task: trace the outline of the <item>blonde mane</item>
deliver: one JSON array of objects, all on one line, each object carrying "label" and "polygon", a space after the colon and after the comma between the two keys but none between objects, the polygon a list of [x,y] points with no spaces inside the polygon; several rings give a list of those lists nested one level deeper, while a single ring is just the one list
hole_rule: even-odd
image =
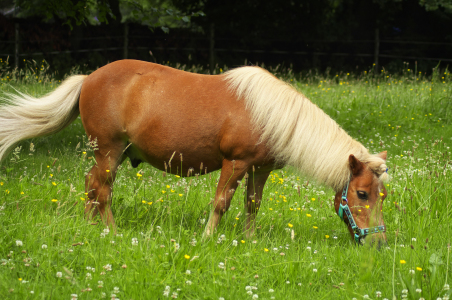
[{"label": "blonde mane", "polygon": [[350,172],[348,158],[351,153],[361,161],[367,164],[376,175],[384,182],[387,178],[385,160],[377,156],[369,154],[368,150],[360,143],[352,138],[332,119],[302,94],[264,69],[257,67],[243,67],[226,72],[225,77],[230,89],[235,92],[238,98],[244,100],[252,119],[253,129],[258,131],[261,135],[261,142],[265,142],[278,162],[294,166],[301,172],[315,179],[319,182],[330,186],[337,191],[341,190],[350,178]]}]

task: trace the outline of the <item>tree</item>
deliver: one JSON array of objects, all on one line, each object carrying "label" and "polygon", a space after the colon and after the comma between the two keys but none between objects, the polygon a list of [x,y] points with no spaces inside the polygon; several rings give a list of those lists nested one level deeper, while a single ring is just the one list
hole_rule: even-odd
[{"label": "tree", "polygon": [[46,20],[50,20],[55,18],[65,20],[65,24],[73,28],[74,23],[78,25],[89,23],[94,25],[103,23],[110,24],[118,24],[124,21],[143,23],[151,27],[161,27],[163,31],[168,32],[167,24],[178,22],[188,23],[191,16],[198,16],[203,13],[195,12],[191,14],[183,14],[172,6],[171,2],[167,0],[60,0],[56,1],[50,0],[19,0],[13,1],[9,0],[1,2],[7,3],[11,6],[15,6],[18,11],[18,17],[25,18],[33,16],[38,16],[42,17]]}]

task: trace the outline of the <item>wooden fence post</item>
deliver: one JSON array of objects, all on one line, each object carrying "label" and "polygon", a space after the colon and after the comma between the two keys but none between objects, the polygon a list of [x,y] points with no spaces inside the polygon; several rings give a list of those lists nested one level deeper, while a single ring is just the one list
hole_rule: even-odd
[{"label": "wooden fence post", "polygon": [[15,68],[18,69],[19,65],[19,48],[20,44],[19,33],[19,24],[16,19],[15,24],[15,61]]},{"label": "wooden fence post", "polygon": [[377,73],[379,70],[379,52],[380,42],[379,33],[379,29],[378,26],[375,30],[375,34],[374,55],[374,61],[375,67],[374,65],[375,74],[379,74]]},{"label": "wooden fence post", "polygon": [[214,72],[215,67],[214,48],[214,42],[215,44],[214,35],[214,23],[211,23],[210,30],[210,43],[209,60],[210,74],[213,74]]},{"label": "wooden fence post", "polygon": [[124,41],[123,54],[123,58],[126,59],[128,58],[128,46],[129,42],[128,38],[129,34],[129,27],[128,22],[125,22],[124,25]]}]

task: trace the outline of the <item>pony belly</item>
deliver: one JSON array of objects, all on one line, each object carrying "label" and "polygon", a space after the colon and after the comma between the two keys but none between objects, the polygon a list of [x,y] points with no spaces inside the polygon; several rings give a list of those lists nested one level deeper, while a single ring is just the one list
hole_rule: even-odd
[{"label": "pony belly", "polygon": [[206,151],[206,149],[198,149],[198,151],[194,151],[185,148],[175,147],[159,147],[155,142],[153,147],[146,147],[142,148],[137,145],[130,144],[125,152],[125,154],[130,160],[133,167],[136,168],[142,162],[146,162],[158,169],[174,175],[178,175],[182,177],[193,176],[197,174],[202,175],[218,170],[222,167],[222,157],[217,151]]}]

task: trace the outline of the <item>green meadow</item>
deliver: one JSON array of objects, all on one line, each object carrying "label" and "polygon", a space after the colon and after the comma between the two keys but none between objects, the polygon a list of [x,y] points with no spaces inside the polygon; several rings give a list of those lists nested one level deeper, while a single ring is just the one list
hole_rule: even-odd
[{"label": "green meadow", "polygon": [[[238,186],[231,206],[211,239],[202,239],[219,176],[218,172],[186,178],[167,174],[146,164],[133,168],[128,160],[121,165],[114,187],[112,208],[118,232],[109,231],[99,219],[88,221],[84,218],[85,175],[94,163],[93,153],[79,118],[65,130],[52,136],[23,141],[0,163],[0,299],[13,299],[256,299],[449,299],[451,279],[452,191],[451,183],[452,169],[452,76],[447,69],[435,69],[431,75],[420,73],[403,64],[399,73],[376,72],[326,74],[294,72],[289,68],[273,67],[270,71],[296,88],[335,120],[352,136],[374,153],[387,150],[390,180],[386,185],[388,196],[382,205],[389,243],[378,250],[367,245],[357,246],[333,208],[334,191],[289,168],[273,171],[267,182],[262,203],[258,213],[256,236],[245,240],[243,229],[245,220],[243,204],[245,190],[244,181]],[[5,71],[1,74],[0,93],[20,91],[35,96],[41,96],[51,91],[60,83],[44,63],[29,62],[26,71],[12,71],[5,62],[0,62]],[[202,68],[173,65],[189,71],[203,72]],[[216,68],[219,74],[228,68]]]}]

